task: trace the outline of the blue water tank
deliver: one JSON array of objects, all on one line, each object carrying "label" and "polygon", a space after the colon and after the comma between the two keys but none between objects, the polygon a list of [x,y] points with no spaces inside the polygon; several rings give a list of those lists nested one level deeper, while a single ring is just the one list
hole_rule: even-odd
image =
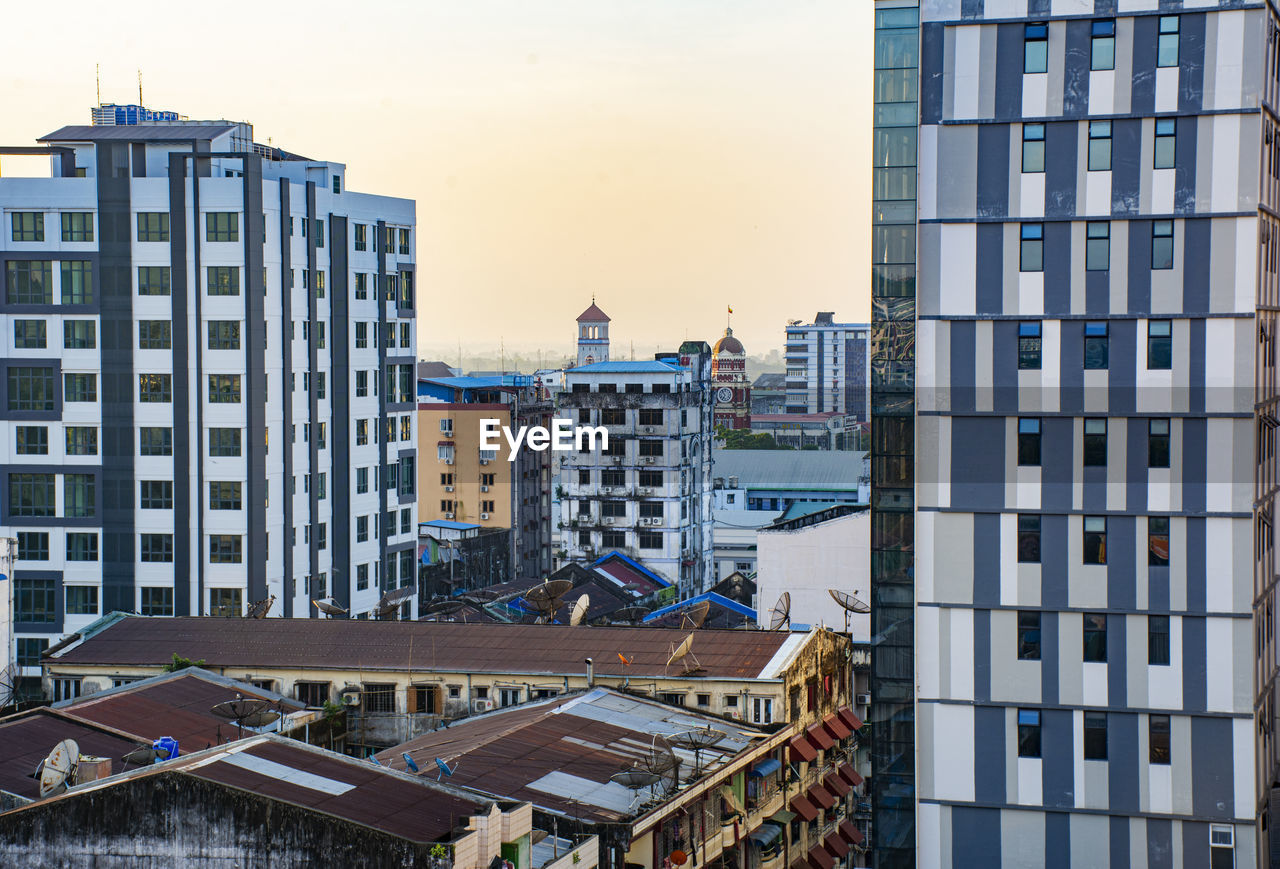
[{"label": "blue water tank", "polygon": [[159,751],[164,752],[163,756],[157,758],[157,760],[166,760],[173,759],[179,756],[179,745],[177,740],[172,737],[166,736],[156,739],[153,744],[153,748]]}]

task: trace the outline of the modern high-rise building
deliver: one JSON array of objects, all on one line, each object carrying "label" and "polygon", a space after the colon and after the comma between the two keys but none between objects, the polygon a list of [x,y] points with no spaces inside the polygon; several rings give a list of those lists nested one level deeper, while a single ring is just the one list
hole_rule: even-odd
[{"label": "modern high-rise building", "polygon": [[874,137],[872,637],[874,866],[1186,866],[1276,866],[1275,581],[1277,250],[1280,246],[1280,143],[1274,106],[1280,87],[1280,20],[1272,3],[1082,0],[978,3],[876,0]]},{"label": "modern high-rise building", "polygon": [[785,349],[786,381],[785,413],[798,414],[832,412],[847,414],[865,422],[870,416],[869,390],[870,328],[868,324],[835,323],[833,312],[819,312],[811,324],[792,321],[787,324]]},{"label": "modern high-rise building", "polygon": [[350,192],[344,166],[255,144],[248,124],[211,121],[65,127],[40,138],[40,147],[0,149],[0,153],[49,156],[51,178],[0,177],[0,332],[4,341],[0,437],[0,533],[19,540],[14,573],[19,658],[33,666],[44,643],[115,609],[156,615],[241,614],[250,603],[276,597],[270,616],[313,617],[312,599],[330,596],[353,614],[368,613],[385,589],[414,584],[416,557],[415,207],[412,200]]}]

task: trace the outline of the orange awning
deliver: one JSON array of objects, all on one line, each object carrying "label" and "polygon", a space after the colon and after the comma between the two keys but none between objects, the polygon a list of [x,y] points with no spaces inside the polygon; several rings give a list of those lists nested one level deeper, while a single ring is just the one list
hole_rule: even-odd
[{"label": "orange awning", "polygon": [[848,853],[850,849],[849,844],[840,836],[833,832],[824,838],[823,844],[826,850],[838,858],[843,859]]},{"label": "orange awning", "polygon": [[838,714],[832,713],[824,719],[823,724],[825,728],[836,740],[840,740],[849,737],[853,731],[848,724],[843,721]]},{"label": "orange awning", "polygon": [[789,743],[791,758],[792,763],[800,761],[811,762],[817,757],[817,749],[808,741],[804,735],[799,735],[791,739]]},{"label": "orange awning", "polygon": [[835,743],[833,738],[823,726],[821,722],[812,725],[807,728],[806,734],[810,742],[820,749],[827,750],[833,747]]},{"label": "orange awning", "polygon": [[863,722],[850,707],[846,706],[841,708],[837,711],[837,715],[854,731],[858,730],[863,726]]},{"label": "orange awning", "polygon": [[846,781],[851,785],[856,787],[862,783],[864,779],[854,768],[850,763],[844,763],[837,771],[840,777]]},{"label": "orange awning", "polygon": [[808,853],[808,865],[814,869],[833,869],[835,860],[827,850],[819,844],[810,849]]},{"label": "orange awning", "polygon": [[825,777],[824,781],[825,789],[834,795],[838,798],[842,798],[850,792],[851,788],[850,784],[835,774],[830,774]]},{"label": "orange awning", "polygon": [[793,797],[789,805],[791,810],[805,822],[810,822],[816,819],[818,812],[817,808],[803,795],[798,795]]},{"label": "orange awning", "polygon": [[805,795],[810,802],[817,805],[823,809],[831,809],[835,804],[835,797],[820,785],[814,785],[807,790]]},{"label": "orange awning", "polygon": [[851,844],[860,845],[864,842],[864,837],[861,831],[850,820],[846,819],[839,824],[838,829],[842,837]]}]

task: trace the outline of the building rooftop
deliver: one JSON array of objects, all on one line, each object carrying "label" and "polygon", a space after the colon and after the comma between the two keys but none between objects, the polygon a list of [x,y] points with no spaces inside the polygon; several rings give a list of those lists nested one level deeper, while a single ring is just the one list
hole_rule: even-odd
[{"label": "building rooftop", "polygon": [[[604,688],[599,688],[474,717],[419,737],[376,756],[397,770],[407,767],[401,752],[408,752],[424,775],[437,775],[436,757],[454,767],[449,783],[495,796],[527,801],[548,810],[594,822],[617,822],[637,815],[633,807],[645,796],[609,780],[611,776],[634,765],[650,751],[657,736],[667,736],[701,727],[713,727],[725,735],[719,744],[701,751],[700,761],[704,772],[717,767],[764,734],[730,722]],[[677,747],[682,779],[695,762],[693,752]]]},{"label": "building rooftop", "polygon": [[709,604],[708,613],[702,625],[709,628],[736,628],[744,624],[756,622],[756,611],[752,608],[715,592],[708,591],[681,602],[675,603],[654,611],[644,618],[645,623],[657,626],[681,627],[684,622],[685,612],[690,608],[704,601]]},{"label": "building rooftop", "polygon": [[445,378],[454,376],[454,370],[446,363],[442,361],[419,361],[417,364],[417,376],[419,379],[438,378]]},{"label": "building rooftop", "polygon": [[577,322],[607,322],[611,320],[596,304],[593,300],[590,306],[577,317]]},{"label": "building rooftop", "polygon": [[784,372],[771,373],[762,373],[752,385],[753,391],[760,390],[782,390],[785,388],[786,376]]},{"label": "building rooftop", "polygon": [[670,581],[650,570],[638,561],[618,552],[610,552],[596,560],[591,566],[595,570],[624,589],[629,587],[641,597],[672,585]]},{"label": "building rooftop", "polygon": [[473,523],[460,522],[453,520],[428,520],[419,523],[420,528],[424,526],[434,528],[462,531],[476,529],[483,526]]},{"label": "building rooftop", "polygon": [[[281,668],[379,671],[422,671],[575,675],[585,675],[584,658],[594,657],[598,675],[662,678],[679,676],[679,666],[666,665],[672,651],[687,635],[687,631],[647,627],[437,623],[338,619],[232,619],[185,617],[173,618],[129,616],[46,657],[47,664],[64,668],[75,665],[156,667],[170,661],[174,653],[193,660],[204,659],[208,668]],[[694,651],[703,669],[694,679],[777,679],[810,635],[706,629],[695,635]],[[633,662],[624,668],[617,654],[626,654]]]},{"label": "building rooftop", "polygon": [[684,370],[676,365],[654,360],[618,360],[593,363],[568,369],[567,374],[589,373],[594,374],[674,374]]},{"label": "building rooftop", "polygon": [[82,142],[104,140],[167,142],[181,142],[212,139],[235,129],[235,124],[225,123],[192,122],[188,123],[178,123],[126,125],[68,125],[39,138],[38,142]]},{"label": "building rooftop", "polygon": [[62,739],[75,739],[83,755],[110,757],[118,764],[123,756],[139,746],[140,741],[125,733],[120,733],[91,722],[77,720],[49,708],[40,708],[0,719],[0,740],[5,745],[0,757],[0,790],[32,801],[39,797],[39,785],[34,773],[38,766]]},{"label": "building rooftop", "polygon": [[740,450],[714,449],[712,475],[717,478],[738,477],[740,489],[857,491],[859,478],[862,468],[863,451],[781,450]]},{"label": "building rooftop", "polygon": [[841,418],[847,414],[837,412],[823,412],[815,413],[752,414],[751,419],[753,424],[759,423],[761,424],[778,425],[790,423],[795,424],[825,424],[833,418]]}]

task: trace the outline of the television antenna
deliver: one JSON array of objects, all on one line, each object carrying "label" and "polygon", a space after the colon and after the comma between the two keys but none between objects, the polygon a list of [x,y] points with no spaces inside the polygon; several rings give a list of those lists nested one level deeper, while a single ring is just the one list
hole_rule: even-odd
[{"label": "television antenna", "polygon": [[261,619],[266,617],[275,603],[276,598],[273,593],[266,599],[253,603],[248,609],[245,617],[252,619]]},{"label": "television antenna", "polygon": [[569,624],[575,626],[581,625],[587,613],[590,599],[588,594],[582,594],[574,604],[571,611]]},{"label": "television antenna", "polygon": [[770,626],[770,631],[776,631],[785,627],[790,628],[790,619],[791,597],[788,591],[782,592],[771,611]]},{"label": "television antenna", "polygon": [[312,600],[312,604],[322,613],[331,618],[347,614],[347,610],[338,605],[330,599],[319,599],[317,600]]},{"label": "television antenna", "polygon": [[39,796],[43,798],[61,793],[68,788],[68,780],[73,779],[80,755],[78,743],[70,738],[60,741],[43,761],[37,771],[39,782]]},{"label": "television antenna", "polygon": [[849,632],[849,619],[850,613],[866,614],[870,612],[870,607],[856,596],[857,589],[851,594],[835,589],[828,589],[829,594],[842,608],[845,612],[845,633]]},{"label": "television antenna", "polygon": [[435,761],[438,771],[437,781],[440,781],[442,777],[451,777],[459,766],[456,761],[451,769],[448,765],[442,758],[436,757]]},{"label": "television antenna", "polygon": [[686,663],[681,675],[691,675],[704,670],[692,650],[694,634],[690,633],[677,647],[673,644],[670,656],[667,662],[668,667],[687,658],[692,663]]},{"label": "television antenna", "polygon": [[680,611],[681,615],[681,622],[680,627],[692,630],[695,630],[702,626],[710,610],[710,601],[702,601],[694,605]]},{"label": "television antenna", "polygon": [[266,700],[255,698],[245,698],[237,692],[235,699],[221,702],[210,708],[213,714],[237,724],[238,738],[243,738],[243,727],[258,728],[266,726],[281,718],[280,713],[271,708],[272,704]]},{"label": "television antenna", "polygon": [[728,736],[724,732],[709,725],[677,733],[670,737],[670,741],[681,747],[693,751],[695,764],[692,781],[700,776],[702,771],[700,757],[702,751],[713,747],[723,741]]}]

